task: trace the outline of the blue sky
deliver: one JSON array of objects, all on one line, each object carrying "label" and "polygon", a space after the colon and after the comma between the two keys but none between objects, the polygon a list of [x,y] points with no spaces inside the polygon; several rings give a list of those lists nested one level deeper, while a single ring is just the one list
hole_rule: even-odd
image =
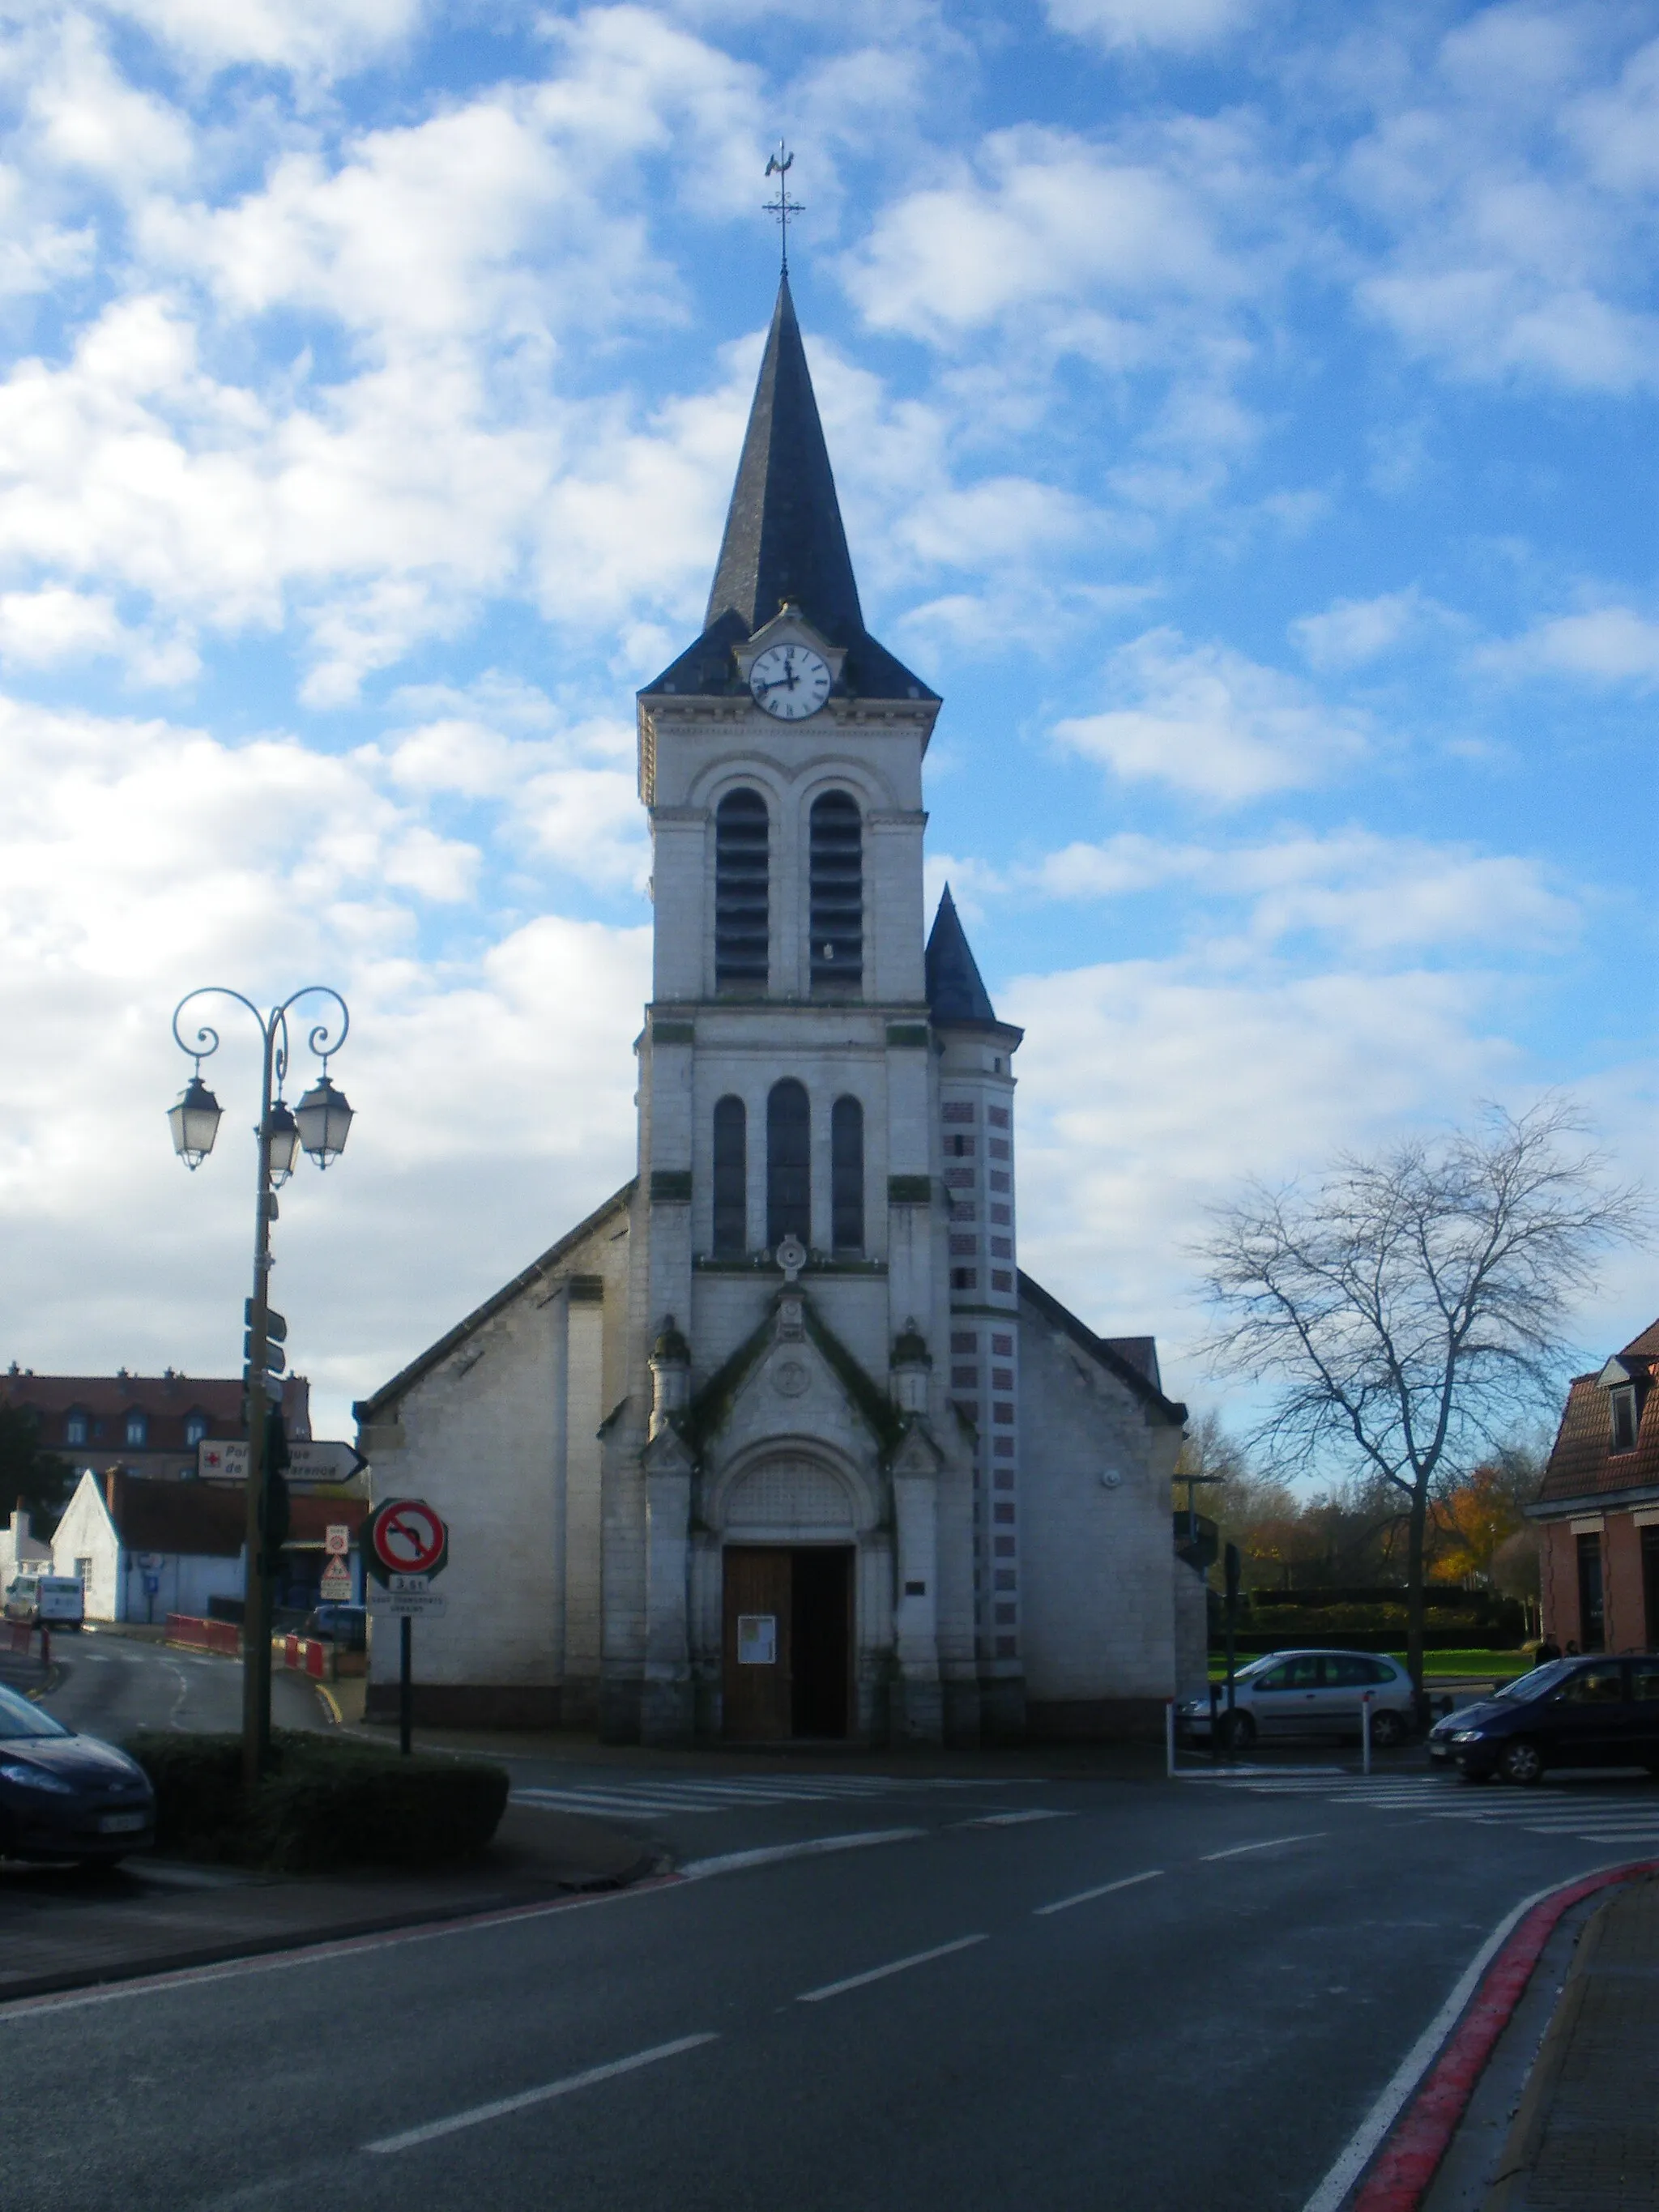
[{"label": "blue sky", "polygon": [[[126,8],[12,5],[0,20],[0,734],[9,799],[0,823],[3,1357],[43,1369],[234,1365],[248,1166],[232,1143],[188,1182],[165,1150],[173,1000],[208,979],[269,994],[316,976],[347,991],[357,1027],[335,1071],[362,1110],[347,1161],[285,1199],[278,1294],[328,1425],[630,1171],[632,1042],[645,986],[647,843],[633,787],[632,691],[696,632],[776,272],[762,171],[781,133],[796,148],[795,285],[870,624],[946,696],[929,780],[933,881],[950,876],[1000,1009],[1024,1023],[1021,1228],[1024,1263],[1103,1329],[1158,1331],[1171,1383],[1204,1403],[1188,1246],[1232,1187],[1559,1085],[1582,1100],[1624,1173],[1653,1169],[1653,707],[1659,672],[1655,529],[1659,39],[1643,5],[1295,5],[1295,0],[1059,0],[1012,6],[421,7],[416,0],[136,0]],[[1628,1257],[1577,1324],[1588,1351],[1652,1319],[1650,1270]],[[228,1031],[214,1080],[229,1109],[254,1082],[251,1046]]]}]

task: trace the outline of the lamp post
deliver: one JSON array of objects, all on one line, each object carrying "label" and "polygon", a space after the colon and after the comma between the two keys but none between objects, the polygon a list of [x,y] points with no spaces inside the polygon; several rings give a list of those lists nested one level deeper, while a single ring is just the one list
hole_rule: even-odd
[{"label": "lamp post", "polygon": [[[220,1047],[219,1032],[203,1022],[188,1039],[179,1028],[184,1010],[203,996],[225,996],[247,1010],[259,1029],[262,1042],[262,1090],[257,1139],[258,1170],[252,1293],[247,1303],[244,1377],[248,1418],[242,1740],[244,1782],[252,1790],[267,1765],[270,1743],[270,1565],[266,1558],[268,1373],[271,1362],[270,1225],[277,1217],[276,1191],[291,1176],[302,1149],[324,1170],[343,1151],[353,1110],[329,1079],[328,1061],[345,1041],[350,1018],[343,998],[330,987],[307,985],[264,1016],[252,1000],[226,987],[204,987],[183,999],[172,1017],[174,1040],[194,1061],[192,1075],[168,1115],[175,1151],[193,1172],[212,1149],[222,1110],[201,1077],[201,1064]],[[333,1012],[308,1030],[308,1048],[321,1061],[321,1075],[293,1109],[282,1097],[289,1064],[289,1014],[301,1001],[313,995],[332,1000],[339,1013],[337,1031]]]}]

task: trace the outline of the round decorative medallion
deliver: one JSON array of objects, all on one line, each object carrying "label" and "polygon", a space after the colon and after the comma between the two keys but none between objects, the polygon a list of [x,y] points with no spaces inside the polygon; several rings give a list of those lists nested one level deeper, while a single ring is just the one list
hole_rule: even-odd
[{"label": "round decorative medallion", "polygon": [[796,1359],[785,1359],[772,1370],[772,1379],[775,1389],[781,1395],[791,1397],[801,1395],[809,1389],[811,1379],[810,1370],[803,1362]]}]

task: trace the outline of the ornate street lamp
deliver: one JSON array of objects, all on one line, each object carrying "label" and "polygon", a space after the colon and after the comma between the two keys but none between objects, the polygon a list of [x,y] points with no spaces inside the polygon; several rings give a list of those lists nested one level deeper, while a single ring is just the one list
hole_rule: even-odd
[{"label": "ornate street lamp", "polygon": [[[212,1150],[222,1110],[201,1079],[201,1062],[219,1048],[219,1033],[204,1022],[186,1039],[179,1018],[196,998],[226,996],[250,1012],[259,1029],[264,1049],[260,1117],[256,1128],[258,1169],[253,1291],[246,1306],[245,1388],[248,1414],[248,1457],[244,1620],[243,1752],[244,1779],[252,1789],[268,1763],[270,1740],[270,1571],[275,1563],[266,1559],[268,1474],[266,1445],[272,1321],[269,1300],[270,1224],[278,1217],[276,1191],[289,1179],[302,1149],[324,1169],[342,1152],[353,1116],[348,1101],[329,1079],[328,1061],[345,1042],[350,1018],[343,999],[329,987],[307,986],[264,1015],[243,994],[222,987],[208,987],[188,994],[173,1012],[173,1038],[194,1062],[192,1075],[168,1115],[175,1152],[193,1171]],[[322,1061],[320,1076],[294,1111],[281,1095],[290,1062],[289,1014],[310,995],[331,999],[339,1012],[309,1029],[308,1048]]]}]

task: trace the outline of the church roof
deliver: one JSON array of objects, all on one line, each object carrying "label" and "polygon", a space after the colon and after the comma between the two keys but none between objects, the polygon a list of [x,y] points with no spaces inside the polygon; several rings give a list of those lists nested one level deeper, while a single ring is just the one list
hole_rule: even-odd
[{"label": "church roof", "polygon": [[706,629],[730,609],[740,614],[751,635],[790,600],[833,642],[848,644],[865,629],[827,450],[787,274],[781,282],[757,386],[705,620]]},{"label": "church roof", "polygon": [[944,890],[925,953],[926,995],[934,1023],[951,1026],[1000,1027],[968,942],[947,883]]},{"label": "church roof", "polygon": [[1135,1394],[1148,1408],[1170,1425],[1182,1425],[1188,1416],[1186,1404],[1169,1399],[1161,1390],[1153,1340],[1144,1338],[1103,1339],[1022,1269],[1017,1272],[1019,1299]]},{"label": "church roof", "polygon": [[775,618],[787,600],[830,642],[848,649],[838,695],[932,701],[937,696],[866,630],[823,433],[787,275],[781,279],[744,438],[702,636],[644,690],[700,695],[741,692],[732,649]]}]

